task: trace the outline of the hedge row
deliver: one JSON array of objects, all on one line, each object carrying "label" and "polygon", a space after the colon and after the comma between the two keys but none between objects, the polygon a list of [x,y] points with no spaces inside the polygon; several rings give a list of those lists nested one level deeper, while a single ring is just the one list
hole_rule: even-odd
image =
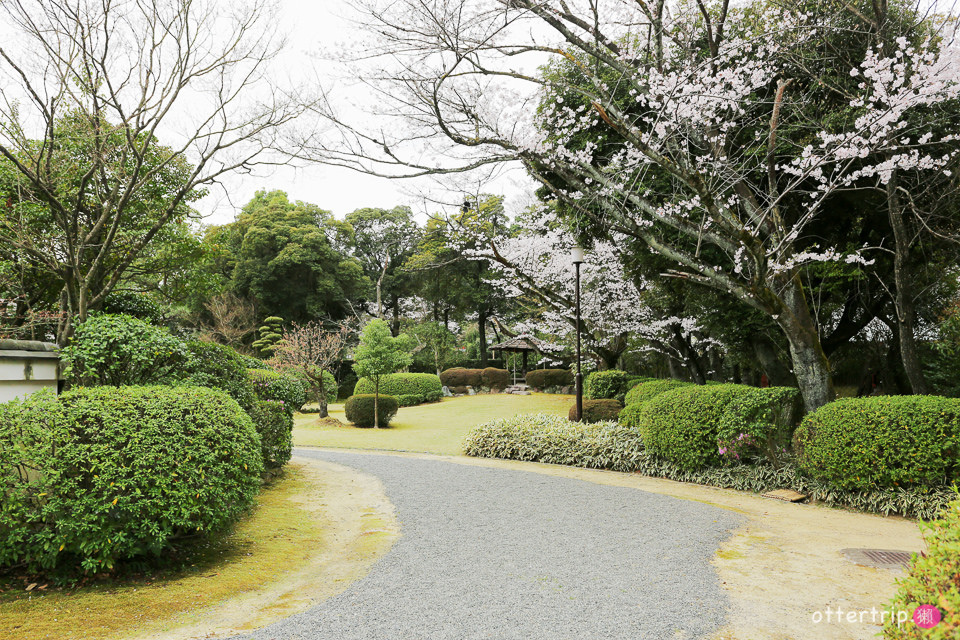
[{"label": "hedge row", "polygon": [[[599,399],[595,400],[584,400],[582,406],[583,411],[581,416],[583,422],[594,423],[608,421],[616,421],[623,407],[621,403],[614,399]],[[575,403],[570,409],[568,415],[568,419],[572,421],[576,420],[576,411],[577,407]]]},{"label": "hedge row", "polygon": [[693,385],[692,383],[670,379],[653,379],[655,380],[642,381],[631,389],[626,393],[624,403],[628,406],[636,404],[641,404],[661,394],[674,389]]},{"label": "hedge row", "polygon": [[163,552],[177,537],[224,529],[250,505],[259,489],[262,469],[261,442],[250,418],[235,401],[222,391],[196,387],[101,387],[77,389],[57,397],[42,391],[23,401],[0,405],[0,565],[21,566],[30,572],[73,567],[90,573],[112,568],[120,559]]},{"label": "hedge row", "polygon": [[527,385],[537,391],[544,391],[548,389],[574,385],[574,374],[570,371],[566,369],[538,369],[527,372],[525,379]]},{"label": "hedge row", "polygon": [[[379,391],[381,395],[391,395],[404,398],[404,402],[408,402],[400,406],[410,406],[427,402],[435,402],[443,397],[441,378],[434,374],[420,373],[396,373],[382,376],[381,375]],[[357,381],[354,390],[354,395],[366,395],[375,393],[375,386],[373,380],[368,378],[362,378]]]},{"label": "hedge row", "polygon": [[616,370],[608,370],[604,371],[596,371],[589,374],[584,381],[584,398],[591,399],[615,399],[622,403],[629,388],[630,375],[624,371]]},{"label": "hedge row", "polygon": [[445,370],[439,375],[442,385],[449,388],[470,386],[476,388],[484,388],[494,390],[502,390],[511,385],[510,371],[491,367],[484,369],[469,369],[457,367]]}]

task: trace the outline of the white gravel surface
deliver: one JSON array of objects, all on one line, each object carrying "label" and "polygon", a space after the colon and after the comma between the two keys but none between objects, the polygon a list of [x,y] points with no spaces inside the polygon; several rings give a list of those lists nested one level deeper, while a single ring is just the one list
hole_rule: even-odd
[{"label": "white gravel surface", "polygon": [[379,477],[396,509],[402,537],[370,573],[341,594],[309,610],[243,637],[258,640],[317,639],[343,640],[444,639],[606,639],[653,640],[703,638],[724,623],[728,603],[710,562],[720,541],[746,520],[741,515],[709,505],[631,489],[520,471],[461,465],[450,461],[343,452],[298,450],[297,454],[348,466]]}]

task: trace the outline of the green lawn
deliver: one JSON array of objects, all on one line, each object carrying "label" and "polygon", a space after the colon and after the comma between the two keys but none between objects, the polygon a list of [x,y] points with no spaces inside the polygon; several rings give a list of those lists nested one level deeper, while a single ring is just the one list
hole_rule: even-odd
[{"label": "green lawn", "polygon": [[298,446],[311,446],[395,450],[457,455],[462,453],[462,441],[472,427],[495,419],[528,413],[548,413],[566,416],[574,401],[571,395],[534,394],[527,396],[504,394],[485,394],[444,399],[440,402],[411,407],[401,408],[388,429],[360,429],[348,424],[344,415],[342,404],[331,405],[329,414],[345,424],[340,427],[320,426],[316,414],[297,414],[294,432],[294,444]]}]

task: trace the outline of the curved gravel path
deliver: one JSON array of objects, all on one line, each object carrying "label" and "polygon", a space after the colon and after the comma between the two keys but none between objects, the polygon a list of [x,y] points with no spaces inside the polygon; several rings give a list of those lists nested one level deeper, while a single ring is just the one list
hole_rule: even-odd
[{"label": "curved gravel path", "polygon": [[307,611],[243,637],[260,640],[315,639],[345,640],[446,639],[686,639],[701,638],[722,626],[728,605],[710,561],[719,543],[746,519],[728,510],[641,491],[519,471],[461,465],[450,461],[343,452],[298,450],[298,454],[348,466],[379,477],[396,509],[402,535],[388,554],[364,577],[345,592]]}]

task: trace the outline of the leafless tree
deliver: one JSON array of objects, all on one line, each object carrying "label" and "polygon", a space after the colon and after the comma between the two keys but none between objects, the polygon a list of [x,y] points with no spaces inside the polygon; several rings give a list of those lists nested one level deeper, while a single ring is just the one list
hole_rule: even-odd
[{"label": "leafless tree", "polygon": [[[0,176],[9,175],[7,212],[0,216],[0,242],[63,281],[60,310],[82,322],[90,311],[99,308],[143,250],[169,222],[189,216],[189,204],[225,174],[278,162],[279,132],[305,110],[309,101],[297,92],[285,91],[272,82],[270,66],[286,45],[277,30],[273,0],[222,2],[211,0],[5,0],[0,7],[2,26],[9,35],[0,45]],[[70,319],[59,327],[58,338],[63,343],[73,333]]]},{"label": "leafless tree", "polygon": [[256,315],[254,305],[248,301],[228,292],[211,298],[204,306],[212,318],[212,323],[208,331],[213,340],[237,348],[242,348],[242,341],[256,330]]},{"label": "leafless tree", "polygon": [[312,384],[320,405],[319,417],[324,418],[328,416],[326,393],[324,386],[323,373],[330,370],[335,363],[342,357],[351,333],[347,325],[340,325],[334,330],[329,329],[319,322],[311,322],[304,325],[294,323],[292,328],[283,330],[283,339],[277,346],[273,360],[280,368],[295,369],[305,374]]}]

